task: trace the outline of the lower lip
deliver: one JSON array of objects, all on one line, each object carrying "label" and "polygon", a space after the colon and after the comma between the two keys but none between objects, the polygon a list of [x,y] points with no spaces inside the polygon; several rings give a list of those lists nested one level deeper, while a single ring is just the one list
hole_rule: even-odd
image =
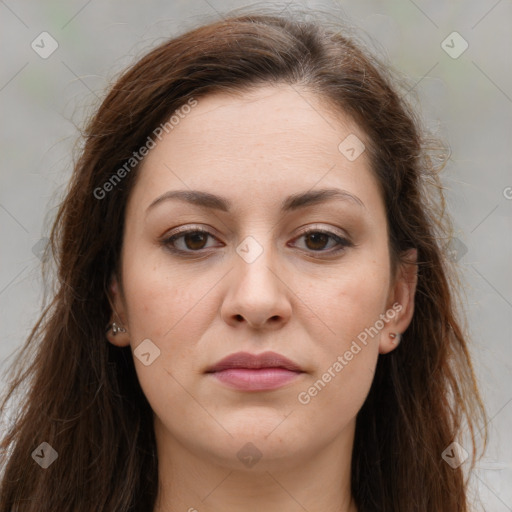
[{"label": "lower lip", "polygon": [[233,368],[211,373],[216,378],[229,386],[240,390],[251,391],[259,391],[276,389],[295,379],[303,373],[280,368],[245,369],[243,368]]}]

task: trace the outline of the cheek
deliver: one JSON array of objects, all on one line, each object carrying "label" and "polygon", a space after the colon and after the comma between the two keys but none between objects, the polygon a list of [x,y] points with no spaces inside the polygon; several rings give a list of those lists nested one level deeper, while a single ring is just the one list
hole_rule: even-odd
[{"label": "cheek", "polygon": [[318,286],[310,287],[305,302],[311,304],[315,304],[320,318],[328,326],[333,350],[340,349],[340,343],[344,345],[354,339],[362,332],[374,325],[385,311],[386,303],[388,298],[390,279],[389,264],[386,247],[376,247],[371,250],[362,251],[343,262],[337,270],[330,278],[328,282],[318,282]]},{"label": "cheek", "polygon": [[337,359],[338,353],[331,361],[324,372],[312,379],[309,387],[301,388],[298,396],[295,416],[302,419],[302,424],[308,426],[308,430],[316,435],[320,433],[324,440],[335,439],[339,433],[354,424],[355,418],[363,405],[372,384],[378,352],[361,345],[357,352],[349,362],[344,355],[346,353],[340,351],[341,360]]},{"label": "cheek", "polygon": [[[208,304],[208,292],[215,284],[214,276],[200,275],[200,269],[194,272],[186,271],[172,263],[170,257],[160,248],[152,248],[145,250],[137,247],[126,256],[123,266],[124,286],[131,332],[138,338],[143,337],[153,338],[163,343],[168,339],[177,338],[177,333],[181,332],[185,326],[189,329],[199,328],[201,322],[205,321],[205,308]],[[194,335],[190,330],[186,332],[188,339]]]},{"label": "cheek", "polygon": [[190,402],[190,397],[178,383],[188,386],[189,382],[198,373],[198,344],[219,312],[213,302],[215,298],[212,292],[219,278],[218,273],[205,273],[196,267],[186,272],[174,265],[164,251],[158,249],[146,252],[134,245],[134,251],[127,251],[127,255],[123,262],[123,276],[132,351],[144,340],[148,339],[158,347],[159,355],[148,367],[137,360],[134,352],[134,361],[140,384],[154,410],[158,410],[158,404],[168,404],[172,402],[178,409]]},{"label": "cheek", "polygon": [[317,369],[305,385],[301,387],[295,397],[298,410],[312,431],[321,431],[324,438],[334,438],[355,419],[367,396],[372,383],[377,362],[380,333],[375,327],[383,310],[384,296],[381,289],[369,286],[360,286],[348,287],[348,281],[342,291],[332,295],[332,303],[337,305],[324,312],[325,323],[331,327],[335,334],[315,338]]},{"label": "cheek", "polygon": [[[317,356],[318,370],[306,387],[301,388],[302,395],[297,400],[306,410],[310,409],[312,421],[325,426],[325,416],[330,416],[333,421],[328,423],[333,435],[344,423],[354,417],[362,406],[371,386],[378,357],[379,340],[385,323],[381,318],[386,314],[385,309],[388,291],[389,273],[387,254],[385,250],[375,250],[372,255],[365,259],[362,255],[358,258],[358,264],[351,265],[347,262],[345,269],[331,279],[328,286],[322,288],[322,294],[315,287],[309,288],[308,296],[303,299],[308,304],[316,304],[321,322],[315,322],[315,331],[310,331],[310,338],[314,340]],[[327,332],[325,326],[329,327]]]},{"label": "cheek", "polygon": [[188,380],[197,370],[197,357],[194,340],[200,339],[204,323],[209,321],[208,287],[212,287],[211,279],[197,279],[192,283],[184,273],[176,271],[175,267],[150,255],[134,249],[123,261],[123,276],[132,352],[144,340],[148,339],[158,347],[157,357],[147,366],[134,355],[134,363],[139,382],[147,399],[157,416],[164,417],[169,414],[169,407],[181,414],[187,410],[192,414],[201,414],[194,409],[195,403],[187,392]]}]

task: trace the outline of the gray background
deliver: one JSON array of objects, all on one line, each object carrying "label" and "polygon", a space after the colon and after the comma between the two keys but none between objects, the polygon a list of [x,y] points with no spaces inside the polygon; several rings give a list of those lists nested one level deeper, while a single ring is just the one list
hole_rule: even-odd
[{"label": "gray background", "polygon": [[[465,310],[472,341],[471,351],[489,415],[490,446],[475,475],[472,488],[480,494],[486,509],[496,512],[512,511],[512,444],[509,437],[512,424],[512,394],[510,317],[512,313],[512,273],[510,269],[512,238],[512,136],[512,4],[510,0],[453,1],[397,0],[391,1],[355,0],[340,2],[294,2],[307,7],[331,11],[364,31],[362,36],[412,80],[426,123],[450,146],[452,152],[442,177],[457,233],[453,257],[458,260],[466,286]],[[39,252],[72,168],[72,151],[85,119],[94,111],[116,74],[153,46],[171,36],[235,8],[246,6],[246,2],[219,0],[125,2],[92,0],[54,1],[0,0],[0,27],[2,55],[0,78],[1,133],[0,247],[0,374],[5,371],[38,317],[43,292]],[[44,60],[30,46],[44,30],[60,45],[54,53]],[[448,55],[440,44],[456,30],[470,46],[457,59]],[[457,51],[461,42],[448,40]],[[285,10],[286,2],[273,3]]]}]

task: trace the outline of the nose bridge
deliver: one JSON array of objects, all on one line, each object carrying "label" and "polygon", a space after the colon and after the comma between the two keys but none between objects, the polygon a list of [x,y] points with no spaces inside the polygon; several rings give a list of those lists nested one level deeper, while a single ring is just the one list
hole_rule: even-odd
[{"label": "nose bridge", "polygon": [[[275,280],[277,279],[274,268],[276,267],[276,254],[271,233],[262,229],[258,231],[254,231],[243,239],[236,248],[237,257],[235,261],[236,272],[238,280],[242,280],[249,283],[251,287],[261,287],[265,288],[270,285],[274,288],[276,285]],[[266,294],[270,291],[266,289]]]},{"label": "nose bridge", "polygon": [[262,229],[252,231],[252,233],[245,236],[235,249],[236,253],[233,264],[235,272],[233,272],[230,283],[230,289],[227,295],[223,309],[230,319],[237,318],[244,318],[251,326],[262,325],[267,321],[284,320],[290,316],[290,306],[286,291],[287,287],[283,283],[278,271],[279,265],[271,231]]}]

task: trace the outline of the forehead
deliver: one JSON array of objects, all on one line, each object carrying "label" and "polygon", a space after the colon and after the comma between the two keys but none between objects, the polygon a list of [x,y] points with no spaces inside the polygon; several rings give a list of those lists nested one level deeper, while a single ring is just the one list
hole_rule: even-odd
[{"label": "forehead", "polygon": [[297,86],[282,85],[278,86],[262,86],[241,94],[213,94],[197,100],[198,104],[179,117],[179,121],[155,146],[144,159],[132,198],[134,202],[147,205],[158,195],[168,190],[180,188],[202,189],[234,198],[245,195],[245,200],[272,196],[281,203],[281,195],[296,191],[336,186],[361,194],[370,202],[379,200],[377,186],[369,165],[369,159],[366,151],[353,161],[340,151],[339,146],[347,137],[355,137],[363,143],[366,139],[364,132],[348,117],[339,112],[334,112],[313,93]]},{"label": "forehead", "polygon": [[[185,116],[173,130],[175,143],[198,149],[219,152],[228,150],[243,149],[242,153],[236,156],[241,159],[247,154],[258,153],[264,157],[262,147],[270,154],[271,150],[292,156],[299,155],[314,157],[321,153],[327,154],[337,151],[340,134],[357,132],[363,137],[361,130],[346,115],[335,114],[315,95],[299,86],[282,85],[278,86],[263,86],[238,94],[219,93],[200,98],[197,105]],[[299,141],[306,146],[298,146]]]}]

